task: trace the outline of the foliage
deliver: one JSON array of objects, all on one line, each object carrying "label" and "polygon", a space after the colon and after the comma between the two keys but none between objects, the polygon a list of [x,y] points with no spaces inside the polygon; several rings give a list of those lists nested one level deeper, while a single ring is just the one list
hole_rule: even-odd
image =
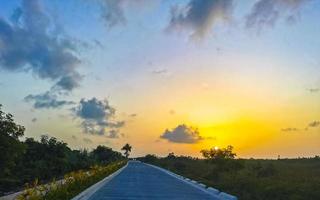
[{"label": "foliage", "polygon": [[149,163],[153,163],[157,161],[157,159],[158,159],[156,155],[152,154],[148,154],[144,157],[139,159],[140,160],[143,162]]},{"label": "foliage", "polygon": [[236,155],[233,151],[233,147],[230,145],[225,148],[219,149],[221,148],[212,148],[208,150],[201,150],[201,152],[204,158],[209,159],[234,159]]},{"label": "foliage", "polygon": [[1,109],[2,105],[0,103],[0,134],[3,135],[9,136],[15,139],[17,139],[22,136],[24,135],[25,128],[23,126],[19,125],[18,125],[14,122],[13,115],[9,113],[8,114],[4,113]]},{"label": "foliage", "polygon": [[177,157],[175,156],[174,152],[170,152],[172,153],[169,153],[167,157],[168,159],[172,158],[173,159]]},{"label": "foliage", "polygon": [[67,144],[57,140],[56,138],[50,138],[47,136],[41,136],[40,142],[36,141],[32,138],[27,138],[24,143],[26,147],[25,152],[22,156],[19,163],[21,170],[21,174],[23,178],[23,182],[32,180],[35,177],[42,180],[47,180],[53,177],[60,176],[68,171],[69,164],[67,158],[67,152],[71,151],[67,146]]},{"label": "foliage", "polygon": [[63,181],[54,181],[48,184],[44,185],[39,185],[37,181],[24,191],[17,199],[22,200],[28,199],[29,200],[68,200],[72,198],[88,187],[97,182],[116,171],[126,164],[125,160],[120,162],[117,162],[109,164],[105,166],[93,166],[90,170],[84,171],[82,170],[74,172],[69,173],[65,175]]},{"label": "foliage", "polygon": [[32,138],[26,138],[24,142],[18,139],[24,135],[24,127],[15,123],[11,114],[7,114],[2,111],[0,106],[0,180],[0,196],[5,193],[8,192],[21,189],[24,184],[36,180],[40,183],[44,183],[56,178],[59,179],[65,174],[72,171],[89,169],[92,165],[102,165],[121,160],[124,159],[120,152],[117,152],[107,147],[99,146],[91,152],[84,150],[71,150],[64,141],[60,141],[53,137],[43,136],[42,135],[39,142]]},{"label": "foliage", "polygon": [[101,163],[106,164],[110,162],[113,162],[117,160],[122,159],[122,157],[121,153],[117,152],[114,152],[111,148],[99,145],[97,148],[92,151],[92,154],[95,159],[96,160]]},{"label": "foliage", "polygon": [[2,187],[7,187],[11,189],[17,184],[19,184],[19,181],[12,178],[14,174],[17,161],[24,151],[24,144],[19,141],[19,137],[23,136],[25,128],[22,126],[15,123],[12,115],[4,113],[1,109],[2,105],[0,103],[0,153],[1,151],[0,158],[0,192]]},{"label": "foliage", "polygon": [[319,157],[312,158],[296,159],[263,160],[257,159],[202,159],[180,156],[159,158],[153,155],[148,155],[139,159],[139,160],[163,167],[176,173],[213,187],[225,192],[235,195],[240,199],[249,200],[281,200],[285,199],[296,200],[316,200],[320,199],[320,161]]}]

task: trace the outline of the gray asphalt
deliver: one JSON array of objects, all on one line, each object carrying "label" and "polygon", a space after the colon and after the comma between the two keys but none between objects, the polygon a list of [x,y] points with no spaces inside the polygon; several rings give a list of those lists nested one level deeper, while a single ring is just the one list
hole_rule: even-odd
[{"label": "gray asphalt", "polygon": [[129,162],[128,166],[118,175],[112,179],[91,196],[88,200],[96,200],[113,199],[118,200],[122,199],[129,200],[172,200],[170,199],[179,200],[215,200],[215,198],[204,192],[182,181],[175,178],[160,170],[139,162]]}]

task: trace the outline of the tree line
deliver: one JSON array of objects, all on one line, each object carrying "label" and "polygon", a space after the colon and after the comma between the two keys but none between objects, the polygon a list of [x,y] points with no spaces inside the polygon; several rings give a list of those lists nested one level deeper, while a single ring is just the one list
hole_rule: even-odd
[{"label": "tree line", "polygon": [[[104,165],[119,160],[125,159],[125,157],[119,152],[105,146],[98,146],[91,151],[85,150],[72,150],[66,143],[55,138],[44,135],[41,137],[39,141],[32,138],[27,138],[23,141],[19,140],[24,134],[25,128],[14,121],[13,115],[3,112],[0,105],[0,187],[0,195],[10,191],[20,189],[26,183],[31,182],[37,179],[44,182],[61,178],[68,172],[83,169],[87,169],[94,165]],[[127,143],[123,148],[126,157],[128,157],[132,147]]]},{"label": "tree line", "polygon": [[207,185],[236,196],[240,199],[251,200],[281,200],[285,199],[304,200],[316,200],[320,199],[320,159],[318,155],[312,158],[282,159],[273,160],[269,159],[244,159],[236,158],[232,145],[225,148],[214,148],[201,150],[201,153],[204,159],[189,157],[191,156],[178,156],[173,153],[169,153],[166,157],[159,157],[155,155],[149,154],[143,157],[137,158],[141,161],[156,165]]}]

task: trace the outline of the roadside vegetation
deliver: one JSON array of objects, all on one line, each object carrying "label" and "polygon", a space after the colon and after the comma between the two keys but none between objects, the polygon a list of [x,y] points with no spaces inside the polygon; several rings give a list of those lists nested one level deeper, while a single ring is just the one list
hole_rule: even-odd
[{"label": "roadside vegetation", "polygon": [[225,192],[235,195],[241,200],[282,200],[286,199],[295,200],[320,200],[320,158],[317,156],[313,158],[289,159],[268,160],[256,159],[235,159],[236,155],[233,151],[232,145],[226,148],[220,149],[215,148],[201,151],[205,159],[201,159],[182,156],[176,156],[172,152],[166,157],[158,157],[154,155],[147,155],[139,160],[165,168],[176,173],[213,187]]},{"label": "roadside vegetation", "polygon": [[56,199],[63,200],[70,200],[78,194],[90,186],[116,171],[125,165],[127,161],[119,161],[121,162],[116,162],[109,164],[105,166],[95,166],[88,170],[81,170],[76,172],[72,172],[65,175],[63,181],[54,181],[48,184],[42,185],[38,185],[37,181],[33,184],[28,187],[22,194],[18,196],[17,200],[58,200]]},{"label": "roadside vegetation", "polygon": [[[90,184],[113,171],[123,164],[122,161],[127,159],[119,152],[115,151],[108,147],[103,146],[99,146],[91,151],[85,150],[73,150],[65,143],[54,138],[45,135],[41,137],[39,141],[32,138],[27,138],[21,139],[24,135],[25,128],[15,123],[13,116],[2,111],[0,106],[0,192],[0,196],[10,192],[18,191],[24,189],[25,185],[29,183],[33,183],[29,187],[51,182],[53,180],[60,180],[64,178],[64,175],[73,177],[72,180],[77,181],[84,181],[84,183],[77,185],[82,189],[86,187]],[[82,179],[80,175],[84,175],[87,171],[92,176]],[[59,189],[65,189],[69,192],[68,186]],[[76,192],[71,188],[71,195]],[[77,182],[73,182],[69,185],[71,187]],[[129,149],[126,155],[129,155]],[[70,181],[72,179],[65,179]]]}]

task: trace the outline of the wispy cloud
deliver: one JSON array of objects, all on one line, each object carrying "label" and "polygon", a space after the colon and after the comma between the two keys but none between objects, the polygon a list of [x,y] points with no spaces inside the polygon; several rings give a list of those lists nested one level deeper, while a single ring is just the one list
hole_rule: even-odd
[{"label": "wispy cloud", "polygon": [[126,9],[134,7],[143,7],[149,4],[151,2],[147,0],[96,0],[99,4],[101,8],[102,12],[102,17],[107,27],[110,28],[120,25],[125,25],[127,22],[126,13],[125,15]]},{"label": "wispy cloud", "polygon": [[309,92],[314,93],[320,92],[320,88],[311,88],[307,89]]},{"label": "wispy cloud", "polygon": [[300,130],[300,129],[292,127],[287,127],[289,128],[285,128],[281,129],[281,131],[286,132],[296,132]]},{"label": "wispy cloud", "polygon": [[320,121],[313,121],[309,123],[308,126],[309,127],[311,128],[320,127]]},{"label": "wispy cloud", "polygon": [[320,127],[320,121],[316,120],[314,121],[313,121],[308,124],[307,125],[305,128],[300,128],[290,127],[281,129],[281,131],[286,132],[297,132],[305,130],[303,131],[309,131],[310,129]]},{"label": "wispy cloud", "polygon": [[77,74],[63,76],[53,87],[53,89],[58,90],[62,89],[63,90],[67,91],[71,91],[75,88],[76,88],[80,86],[80,84],[79,84],[83,78],[83,77],[76,73]]},{"label": "wispy cloud", "polygon": [[257,28],[259,31],[265,28],[269,27],[273,27],[280,19],[284,18],[288,22],[292,22],[296,21],[296,20],[299,15],[299,11],[304,5],[313,0],[258,0],[253,6],[252,10],[246,18],[246,28]]},{"label": "wispy cloud", "polygon": [[166,69],[156,69],[151,72],[154,74],[164,74],[168,73],[168,70]]},{"label": "wispy cloud", "polygon": [[105,21],[105,22],[108,27],[112,27],[120,24],[124,25],[126,22],[126,20],[123,9],[127,1],[125,0],[99,0],[99,1],[101,4],[103,12],[102,16]]},{"label": "wispy cloud", "polygon": [[119,138],[121,134],[120,135],[119,129],[113,129],[111,130],[110,130],[108,135],[106,136],[109,138]]},{"label": "wispy cloud", "polygon": [[135,118],[133,117],[137,117],[137,114],[135,113],[131,114],[128,116]]},{"label": "wispy cloud", "polygon": [[230,21],[232,17],[233,5],[233,0],[191,0],[187,5],[183,7],[175,6],[171,8],[171,16],[170,23],[168,27],[169,32],[172,30],[177,31],[186,30],[190,32],[192,38],[200,39],[204,37],[214,28],[217,23],[222,22]]},{"label": "wispy cloud", "polygon": [[59,108],[66,105],[71,105],[75,103],[73,101],[59,100],[57,99],[58,97],[52,93],[48,92],[44,92],[46,93],[36,95],[32,95],[32,94],[29,95],[24,98],[24,101],[32,103],[34,108],[37,109],[42,109]]}]

